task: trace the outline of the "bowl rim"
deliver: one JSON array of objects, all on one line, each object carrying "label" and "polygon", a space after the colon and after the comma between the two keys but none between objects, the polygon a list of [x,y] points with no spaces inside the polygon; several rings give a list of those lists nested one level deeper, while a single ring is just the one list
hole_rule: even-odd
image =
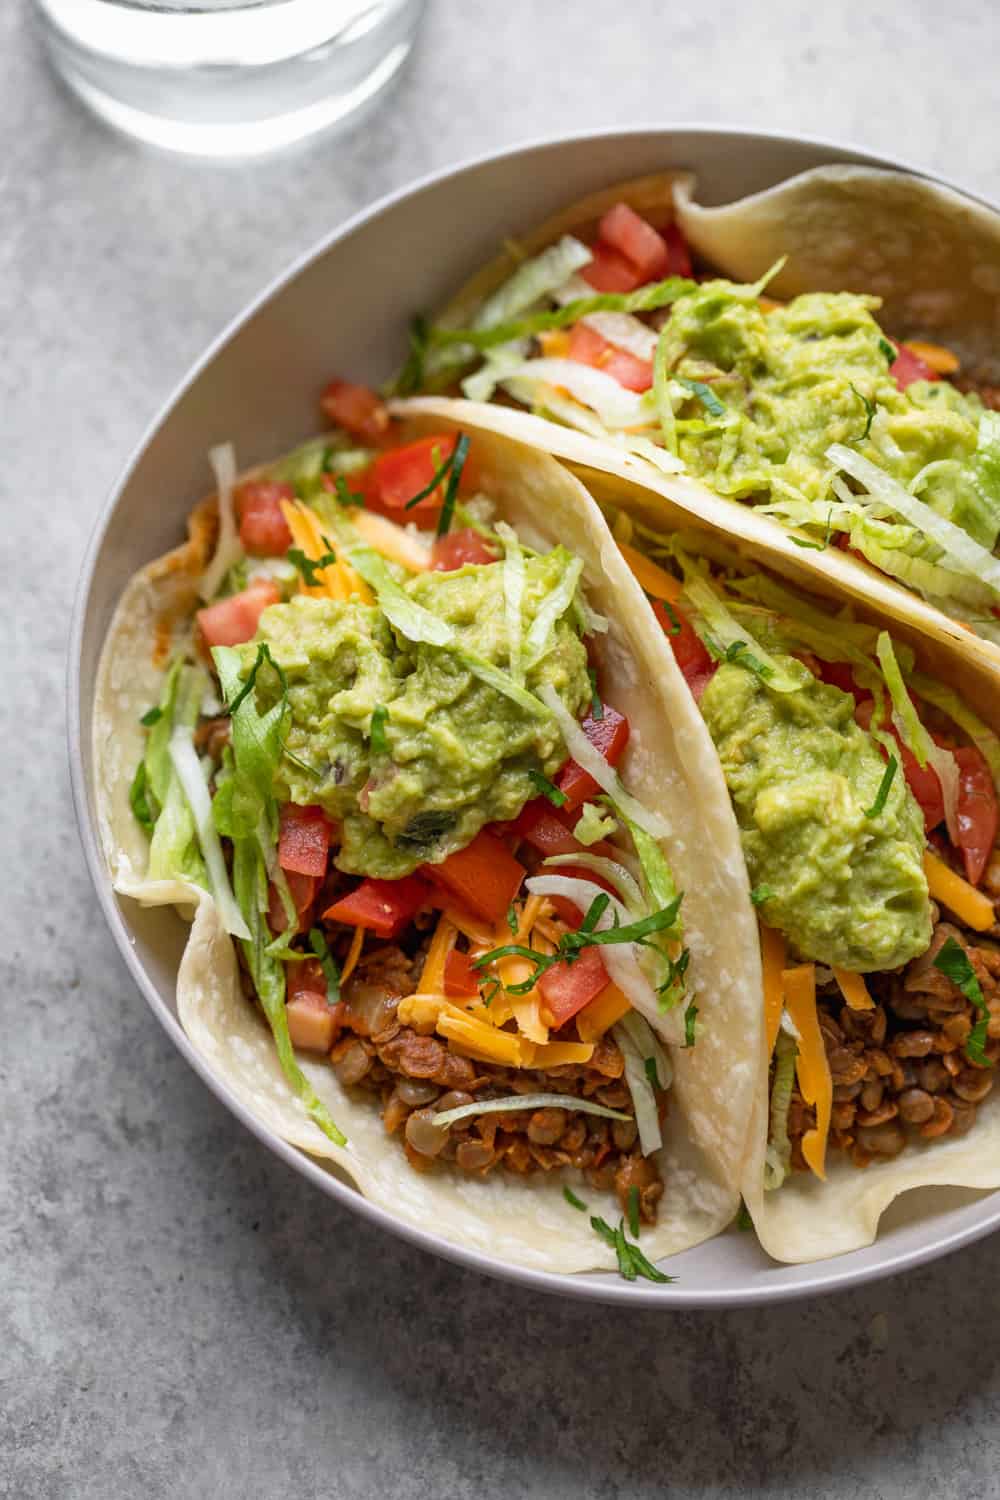
[{"label": "bowl rim", "polygon": [[624,1282],[614,1272],[587,1274],[555,1273],[500,1260],[399,1219],[261,1123],[200,1056],[140,962],[108,876],[90,806],[81,735],[82,659],[87,620],[97,563],[121,495],[145,451],[179,401],[237,332],[289,283],[353,232],[402,200],[497,161],[546,149],[654,135],[663,135],[665,149],[677,149],[687,136],[805,147],[842,158],[843,162],[892,169],[939,183],[998,213],[1000,205],[957,181],[857,143],[789,131],[766,130],[747,125],[659,121],[538,136],[464,158],[419,176],[364,206],[293,259],[224,325],[171,389],[133,447],[95,517],[81,562],[72,608],[66,664],[67,742],[72,799],[87,869],[107,925],[138,988],[171,1041],[212,1093],[268,1150],[334,1200],[376,1226],[439,1258],[533,1291],[622,1307],[692,1310],[758,1306],[845,1291],[913,1269],[971,1244],[1000,1227],[1000,1189],[993,1196],[959,1210],[960,1225],[921,1244],[889,1254],[875,1264],[855,1265],[851,1254],[819,1261],[794,1283],[729,1290],[723,1287],[685,1290],[682,1279],[665,1287]]}]

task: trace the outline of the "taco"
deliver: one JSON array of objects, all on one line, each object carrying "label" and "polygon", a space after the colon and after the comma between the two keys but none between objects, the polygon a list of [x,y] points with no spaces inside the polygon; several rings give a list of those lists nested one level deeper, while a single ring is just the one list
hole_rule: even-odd
[{"label": "taco", "polygon": [[[600,469],[581,469],[580,476],[606,516],[619,549],[647,598],[646,631],[666,639],[708,729],[731,796],[760,928],[747,962],[763,968],[766,1048],[742,1193],[764,1249],[780,1260],[814,1260],[871,1243],[884,1208],[901,1192],[925,1185],[1000,1188],[1000,1090],[993,1092],[1000,1051],[1000,848],[1000,695],[991,665],[870,605],[863,609],[804,565],[729,535]],[[539,425],[523,414],[490,408],[484,418],[509,435],[538,437]]]},{"label": "taco", "polygon": [[652,1262],[713,1235],[733,1218],[744,1168],[764,1030],[747,881],[722,776],[665,639],[643,629],[644,598],[582,486],[549,456],[489,432],[469,436],[454,423],[406,433],[360,388],[338,386],[325,400],[350,422],[239,481],[230,447],[213,451],[219,493],[193,511],[187,543],[134,578],[119,604],[101,660],[95,718],[96,791],[104,848],[117,891],[142,903],[175,905],[194,920],[177,976],[178,1017],[212,1072],[276,1134],[343,1171],[363,1193],[401,1219],[500,1258],[561,1272],[617,1266],[626,1278],[668,1279]]},{"label": "taco", "polygon": [[1000,216],[935,184],[896,173],[844,167],[811,172],[741,203],[706,210],[693,203],[691,178],[669,173],[618,186],[575,206],[503,253],[432,322],[417,321],[411,355],[396,384],[399,396],[446,394],[526,408],[549,423],[548,450],[571,459],[592,439],[605,453],[604,465],[642,480],[665,498],[788,555],[801,548],[818,574],[831,573],[858,598],[874,597],[895,615],[977,650],[979,642],[1000,665],[1000,308],[995,270],[1000,260]]}]

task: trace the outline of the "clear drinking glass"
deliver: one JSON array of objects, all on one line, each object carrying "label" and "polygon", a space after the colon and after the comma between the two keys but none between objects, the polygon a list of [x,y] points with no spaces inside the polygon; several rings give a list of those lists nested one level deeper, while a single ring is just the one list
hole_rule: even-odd
[{"label": "clear drinking glass", "polygon": [[160,147],[202,156],[245,156],[292,144],[345,120],[384,89],[408,56],[425,0],[35,0],[46,42],[58,70],[72,88],[97,114],[126,132]]}]

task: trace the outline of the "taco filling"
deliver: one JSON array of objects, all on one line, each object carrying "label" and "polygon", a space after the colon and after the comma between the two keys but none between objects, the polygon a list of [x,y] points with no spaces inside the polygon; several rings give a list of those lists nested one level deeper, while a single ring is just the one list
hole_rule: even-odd
[{"label": "taco filling", "polygon": [[1000,1048],[1000,852],[997,848],[1000,741],[951,686],[921,671],[909,646],[824,600],[811,598],[704,532],[659,534],[621,511],[612,520],[617,541],[648,597],[716,746],[736,815],[761,932],[771,1100],[766,1186],[778,1188],[790,1170],[826,1174],[828,1151],[860,1168],[901,1153],[908,1145],[964,1134],[991,1089]]},{"label": "taco filling", "polygon": [[245,997],[267,1018],[284,1072],[318,1126],[336,1143],[344,1137],[304,1075],[296,1054],[324,1055],[344,1087],[364,1092],[416,1172],[568,1174],[614,1192],[633,1231],[654,1220],[664,1188],[657,1159],[672,1070],[662,1036],[694,1044],[697,1013],[687,993],[680,896],[661,848],[663,821],[629,794],[618,773],[631,730],[590,648],[608,624],[590,608],[580,582],[583,564],[566,545],[537,551],[476,492],[467,437],[447,432],[395,448],[383,407],[359,388],[333,383],[326,411],[350,424],[237,485],[231,451],[216,450],[220,534],[194,625],[165,671],[160,699],[145,716],[147,743],[132,785],[132,809],[149,834],[149,879],[183,878],[211,893],[237,948]]},{"label": "taco filling", "polygon": [[755,506],[802,534],[804,546],[847,548],[989,639],[1000,642],[1000,390],[965,381],[955,354],[935,344],[892,340],[877,321],[880,298],[847,292],[810,292],[782,305],[766,296],[767,277],[751,286],[716,278],[709,267],[696,266],[667,204],[651,220],[620,201],[604,213],[588,243],[570,233],[523,263],[471,314],[465,327],[417,324],[413,353],[396,386],[400,394],[453,390],[473,399],[514,402],[640,457],[667,474],[688,473],[721,495]]}]

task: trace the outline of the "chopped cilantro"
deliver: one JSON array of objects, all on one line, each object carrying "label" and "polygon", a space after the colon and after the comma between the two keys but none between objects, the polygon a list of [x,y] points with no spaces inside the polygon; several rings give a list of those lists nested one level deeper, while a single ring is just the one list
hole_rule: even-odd
[{"label": "chopped cilantro", "polygon": [[776,893],[773,887],[765,883],[763,883],[751,889],[750,896],[751,901],[754,906],[758,906],[773,898]]},{"label": "chopped cilantro", "polygon": [[736,1218],[736,1225],[740,1232],[744,1232],[751,1231],[753,1227],[752,1220],[746,1205],[745,1201],[741,1199],[740,1206]]},{"label": "chopped cilantro", "polygon": [[563,1196],[568,1203],[577,1210],[586,1212],[587,1206],[572,1190],[569,1186],[564,1186],[563,1191]]},{"label": "chopped cilantro", "polygon": [[832,505],[828,511],[827,521],[822,542],[817,543],[794,537],[790,538],[794,544],[803,549],[810,550],[825,551],[829,545],[832,527]]},{"label": "chopped cilantro", "polygon": [[857,437],[848,440],[853,443],[858,443],[868,439],[877,408],[876,402],[865,395],[851,382],[850,387],[854,394],[862,404],[866,415],[866,424],[863,432]]},{"label": "chopped cilantro", "polygon": [[672,637],[680,634],[682,630],[681,622],[676,612],[670,602],[664,599],[655,599],[651,596],[646,596],[653,600],[654,604],[659,604],[669,621],[669,627],[665,633]]},{"label": "chopped cilantro", "polygon": [[881,337],[878,342],[879,349],[887,360],[890,366],[894,363],[897,357],[897,351],[890,341],[883,337]]},{"label": "chopped cilantro", "polygon": [[655,1089],[659,1087],[658,1072],[655,1058],[647,1056],[644,1060],[644,1071],[651,1086]]},{"label": "chopped cilantro", "polygon": [[618,1228],[614,1230],[602,1217],[591,1216],[590,1223],[595,1232],[616,1252],[619,1272],[624,1279],[634,1281],[639,1276],[657,1283],[668,1283],[677,1279],[662,1272],[650,1262],[638,1246],[628,1241],[624,1229],[624,1221],[620,1220]]},{"label": "chopped cilantro", "polygon": [[686,1049],[694,1046],[696,1041],[696,1019],[698,1015],[698,1008],[692,1000],[688,1005],[684,1013],[685,1036],[684,1047]]},{"label": "chopped cilantro", "polygon": [[633,1238],[638,1238],[640,1233],[640,1199],[638,1186],[634,1184],[629,1187],[627,1199],[627,1207],[629,1227]]},{"label": "chopped cilantro", "polygon": [[318,559],[311,559],[299,548],[289,548],[287,556],[300,573],[308,586],[313,587],[318,586],[321,582],[318,576],[319,572],[336,562],[336,556],[328,539],[324,535],[322,539],[328,550]]},{"label": "chopped cilantro", "polygon": [[530,770],[526,773],[528,778],[541,794],[549,800],[556,807],[564,806],[568,800],[566,794],[540,773]]},{"label": "chopped cilantro", "polygon": [[309,930],[308,938],[311,949],[320,962],[327,981],[327,1000],[330,1005],[336,1005],[340,998],[340,974],[338,966],[329,949],[325,936],[320,928],[314,927]]},{"label": "chopped cilantro", "polygon": [[158,706],[154,706],[141,716],[139,722],[145,727],[152,727],[163,715],[163,710]]},{"label": "chopped cilantro", "polygon": [[466,434],[460,433],[453,451],[451,468],[448,476],[442,508],[438,521],[437,530],[437,537],[444,536],[449,530],[454,512],[458,488],[470,446],[470,440]]},{"label": "chopped cilantro", "polygon": [[593,720],[598,721],[603,720],[604,710],[598,689],[596,670],[591,666],[588,671],[591,688],[591,712]]},{"label": "chopped cilantro", "polygon": [[507,911],[507,924],[508,928],[512,933],[517,931],[518,923],[518,914],[515,905],[511,901]]},{"label": "chopped cilantro", "polygon": [[130,787],[129,800],[132,811],[137,820],[147,833],[152,833],[155,821],[148,799],[149,790],[145,760],[138,765]]},{"label": "chopped cilantro", "polygon": [[350,489],[344,476],[337,474],[335,478],[335,493],[338,503],[346,507],[364,507],[364,496],[360,493],[354,492]]},{"label": "chopped cilantro", "polygon": [[370,740],[372,751],[377,754],[385,754],[388,750],[388,745],[385,727],[389,714],[388,708],[384,704],[379,704],[372,710],[370,732]]},{"label": "chopped cilantro", "polygon": [[967,953],[953,937],[949,936],[933,960],[933,966],[949,978],[978,1011],[979,1017],[965,1044],[965,1051],[970,1060],[981,1065],[993,1066],[992,1061],[986,1056],[985,1046],[990,1015],[981,987]]},{"label": "chopped cilantro", "polygon": [[891,755],[888,762],[884,773],[874,802],[870,808],[864,810],[864,816],[870,819],[878,817],[884,809],[898,765],[898,761],[896,755]]},{"label": "chopped cilantro", "polygon": [[750,652],[746,641],[738,640],[729,644],[721,655],[721,659],[728,663],[738,662],[760,677],[765,680],[773,676],[773,669]]},{"label": "chopped cilantro", "polygon": [[234,715],[254,688],[259,670],[265,661],[271,665],[279,679],[283,698],[287,699],[287,679],[282,668],[273,658],[267,643],[259,643],[256,658],[246,681],[234,700],[227,707],[230,715]]},{"label": "chopped cilantro", "polygon": [[713,416],[720,417],[725,415],[726,408],[708,385],[703,382],[675,376],[679,383],[699,399],[704,408]]}]

